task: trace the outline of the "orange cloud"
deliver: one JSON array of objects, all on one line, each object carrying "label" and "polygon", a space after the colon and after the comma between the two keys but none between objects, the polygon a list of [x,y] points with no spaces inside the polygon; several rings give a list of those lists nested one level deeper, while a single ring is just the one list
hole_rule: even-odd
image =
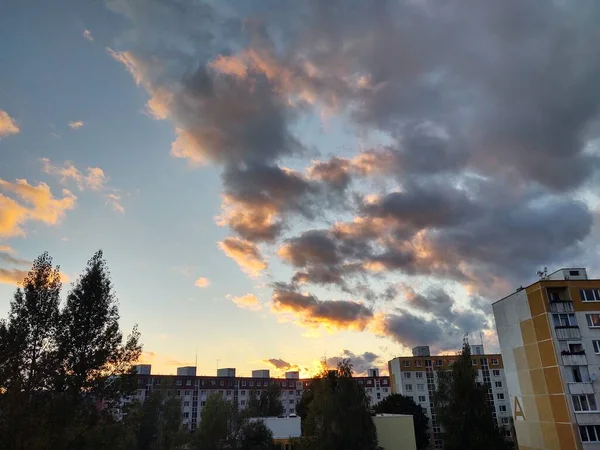
[{"label": "orange cloud", "polygon": [[23,279],[27,276],[28,272],[27,270],[13,269],[8,269],[0,268],[0,284],[4,284],[15,285],[23,281]]},{"label": "orange cloud", "polygon": [[58,177],[61,182],[65,183],[71,180],[77,184],[79,190],[90,189],[94,191],[102,190],[108,181],[108,178],[100,167],[88,167],[85,174],[81,171],[70,161],[66,161],[62,166],[52,164],[48,158],[41,158],[40,160],[42,163],[44,172]]},{"label": "orange cloud", "polygon": [[205,288],[209,286],[210,285],[210,281],[209,279],[204,277],[201,277],[195,280],[195,286],[201,288]]},{"label": "orange cloud", "polygon": [[72,121],[68,123],[68,126],[73,129],[78,129],[84,126],[84,122],[82,121]]},{"label": "orange cloud", "polygon": [[244,272],[253,277],[259,276],[261,272],[265,270],[268,266],[261,255],[257,245],[249,241],[234,237],[228,237],[218,243],[219,247],[223,250],[225,254],[234,260]]},{"label": "orange cloud", "polygon": [[121,202],[121,196],[114,193],[110,193],[106,195],[106,204],[110,206],[115,211],[123,214],[125,213],[125,209],[120,202]]},{"label": "orange cloud", "polygon": [[256,311],[262,309],[262,305],[259,299],[255,295],[251,294],[247,294],[239,297],[231,297],[231,300],[240,308],[252,310]]},{"label": "orange cloud", "polygon": [[0,110],[0,138],[13,134],[16,134],[20,132],[20,129],[14,119],[9,116],[7,112]]},{"label": "orange cloud", "polygon": [[0,179],[0,191],[8,192],[20,199],[22,203],[0,193],[0,236],[5,237],[25,234],[22,225],[28,221],[38,221],[50,225],[56,225],[64,216],[66,211],[74,208],[77,197],[70,191],[66,189],[62,190],[63,198],[54,198],[48,184],[40,183],[36,186],[30,184],[24,179],[17,179],[15,183],[10,182]]}]

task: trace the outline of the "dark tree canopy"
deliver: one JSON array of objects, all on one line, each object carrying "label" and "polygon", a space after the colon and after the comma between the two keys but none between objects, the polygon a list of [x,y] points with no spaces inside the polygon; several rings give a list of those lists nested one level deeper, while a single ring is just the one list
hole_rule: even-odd
[{"label": "dark tree canopy", "polygon": [[270,384],[267,388],[259,392],[255,390],[250,391],[250,396],[247,407],[248,414],[252,417],[278,417],[284,413],[284,408],[280,399],[281,391],[281,387],[276,384]]},{"label": "dark tree canopy", "polygon": [[375,411],[379,413],[412,415],[414,423],[416,443],[418,450],[426,450],[429,446],[430,437],[429,430],[429,420],[423,408],[415,403],[412,397],[404,396],[400,394],[391,394],[375,406]]},{"label": "dark tree canopy", "polygon": [[359,385],[353,378],[352,366],[348,360],[343,360],[338,365],[337,370],[329,370],[324,362],[321,374],[311,382],[310,392],[302,403],[301,411],[302,423],[302,438],[299,444],[300,448],[309,448],[317,450],[333,450],[337,449],[358,450],[376,450],[378,446],[376,430],[370,411],[368,398],[363,387]]},{"label": "dark tree canopy", "polygon": [[491,407],[487,399],[488,386],[476,383],[477,373],[472,363],[469,343],[465,342],[462,351],[453,365],[451,371],[441,371],[437,372],[438,382],[438,387],[434,395],[434,402],[438,420],[443,429],[444,449],[449,450],[503,450],[510,447],[502,436],[492,413]]},{"label": "dark tree canopy", "polygon": [[108,431],[101,436],[107,436],[115,427],[111,406],[116,406],[121,399],[134,391],[132,365],[140,356],[139,334],[135,328],[125,343],[118,325],[118,309],[102,252],[97,252],[90,261],[87,268],[68,294],[66,303],[61,309],[60,300],[61,284],[59,266],[54,267],[50,256],[46,253],[36,258],[31,269],[11,301],[8,319],[0,321],[0,448],[21,450],[94,448],[88,439],[101,429]]}]

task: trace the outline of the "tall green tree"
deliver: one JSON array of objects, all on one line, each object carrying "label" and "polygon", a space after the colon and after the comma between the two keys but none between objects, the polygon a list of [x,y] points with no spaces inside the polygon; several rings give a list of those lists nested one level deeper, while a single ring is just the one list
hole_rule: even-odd
[{"label": "tall green tree", "polygon": [[415,403],[412,397],[404,396],[400,394],[391,394],[375,406],[376,413],[401,414],[412,415],[414,424],[416,443],[418,450],[426,450],[429,446],[430,437],[429,430],[429,420],[423,408]]},{"label": "tall green tree", "polygon": [[258,420],[256,421],[246,421],[241,427],[239,435],[239,444],[238,446],[239,450],[274,450],[273,435],[271,430],[267,427],[263,421]]},{"label": "tall green tree", "polygon": [[302,431],[301,448],[310,448],[316,450],[335,450],[339,449],[354,450],[374,450],[378,449],[376,429],[370,411],[368,398],[363,387],[354,381],[352,366],[349,360],[343,360],[338,365],[337,370],[329,370],[324,362],[323,369],[320,375],[311,381],[311,400],[305,403],[305,417],[303,421]]},{"label": "tall green tree", "polygon": [[220,450],[228,448],[235,448],[238,434],[243,422],[243,418],[238,409],[236,404],[227,401],[217,394],[211,394],[207,399],[204,407],[201,413],[201,420],[195,435],[194,443],[192,448],[199,450]]},{"label": "tall green tree", "polygon": [[491,407],[487,399],[488,385],[476,383],[477,371],[473,365],[469,344],[465,340],[462,350],[453,366],[451,371],[441,371],[437,372],[438,386],[434,395],[434,403],[438,420],[443,429],[444,449],[449,450],[477,450],[481,449],[494,450],[502,450],[510,448],[502,436],[492,413]]},{"label": "tall green tree", "polygon": [[248,415],[252,417],[278,417],[284,413],[284,407],[280,399],[281,393],[281,387],[277,384],[270,384],[267,388],[259,392],[255,390],[250,391],[250,396],[246,410]]}]

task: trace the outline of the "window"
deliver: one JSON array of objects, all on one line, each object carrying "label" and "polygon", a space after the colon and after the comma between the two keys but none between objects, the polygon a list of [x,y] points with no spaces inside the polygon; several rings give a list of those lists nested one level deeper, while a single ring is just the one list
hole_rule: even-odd
[{"label": "window", "polygon": [[388,388],[383,388],[383,392],[386,393],[388,392]]},{"label": "window", "polygon": [[241,396],[245,396],[246,392],[245,390],[241,390],[240,393]]},{"label": "window", "polygon": [[185,396],[190,396],[190,391],[188,390],[185,391]]},{"label": "window", "polygon": [[600,327],[600,314],[586,314],[586,316],[587,322],[589,327],[592,328]]},{"label": "window", "polygon": [[190,404],[190,402],[188,401],[184,401],[184,406],[189,406]]},{"label": "window", "polygon": [[502,388],[502,382],[496,381],[495,383],[495,387],[498,388]]},{"label": "window", "polygon": [[290,404],[294,404],[294,399],[290,399],[288,403]]},{"label": "window", "polygon": [[580,412],[597,411],[597,407],[595,397],[593,394],[585,394],[581,395],[572,395],[572,399],[575,412]]},{"label": "window", "polygon": [[222,379],[220,382],[220,386],[224,386],[224,382]]},{"label": "window", "polygon": [[254,382],[253,381],[249,381],[248,384],[251,388],[252,387],[254,386]]},{"label": "window", "polygon": [[201,395],[205,395],[206,393],[206,391],[205,390],[201,390],[200,393]]},{"label": "window", "polygon": [[183,418],[189,418],[189,412],[185,412],[184,414],[183,412]]},{"label": "window", "polygon": [[302,391],[301,390],[297,390],[296,393],[297,396],[301,396],[302,395]]},{"label": "window", "polygon": [[418,396],[418,399],[420,403],[425,403],[426,401],[426,397],[424,396]]},{"label": "window", "polygon": [[229,389],[227,392],[226,390],[226,395],[229,396],[231,396],[231,392]]},{"label": "window", "polygon": [[179,390],[177,390],[176,393],[177,396],[181,396],[181,391]]},{"label": "window", "polygon": [[511,437],[511,433],[510,429],[504,429],[503,431],[503,435],[506,437]]},{"label": "window", "polygon": [[596,442],[600,441],[600,425],[587,425],[585,426],[579,426],[580,434],[582,442]]},{"label": "window", "polygon": [[497,395],[497,399],[500,400],[504,400],[504,394],[502,393],[498,393]]},{"label": "window", "polygon": [[432,361],[430,360],[425,360],[425,367],[432,367]]},{"label": "window", "polygon": [[403,366],[406,367],[410,367],[410,362],[409,360],[405,360],[404,362],[403,360]]},{"label": "window", "polygon": [[417,390],[420,391],[424,391],[424,384],[417,384]]},{"label": "window", "polygon": [[569,273],[570,276],[579,276],[580,274],[578,270],[570,270]]},{"label": "window", "polygon": [[422,380],[423,376],[423,372],[416,372],[415,375],[416,378],[421,378]]},{"label": "window", "polygon": [[499,364],[499,360],[496,358],[492,358],[491,362],[493,366],[494,365],[498,365]]},{"label": "window", "polygon": [[592,340],[595,353],[600,354],[600,340]]},{"label": "window", "polygon": [[184,385],[188,386],[191,386],[191,380],[186,380],[186,384]]},{"label": "window", "polygon": [[289,411],[290,414],[293,414],[295,410],[293,409],[295,408],[290,408]]},{"label": "window", "polygon": [[180,379],[176,380],[176,384],[177,386],[181,386],[182,384],[182,380],[178,380]]},{"label": "window", "polygon": [[411,377],[411,372],[404,372],[404,376],[406,379],[410,379]]},{"label": "window", "polygon": [[493,369],[493,376],[498,377],[500,376],[500,370],[496,369]]},{"label": "window", "polygon": [[206,403],[206,401],[201,401],[200,404],[201,407],[204,407]]},{"label": "window", "polygon": [[415,362],[415,367],[422,367],[422,361],[418,360],[416,361]]},{"label": "window", "polygon": [[242,379],[241,386],[246,386],[246,382],[247,381],[243,380]]},{"label": "window", "polygon": [[502,421],[503,424],[509,424],[510,422],[509,418],[507,417],[503,417],[501,421]]},{"label": "window", "polygon": [[583,302],[600,301],[600,290],[598,289],[580,289],[580,297]]},{"label": "window", "polygon": [[379,392],[377,392],[376,396],[377,394],[377,400],[380,400],[381,398],[381,393]]},{"label": "window", "polygon": [[564,327],[577,326],[577,323],[574,314],[553,314],[553,318],[554,326],[560,326]]},{"label": "window", "polygon": [[412,392],[412,384],[406,384],[405,386],[405,390],[409,392]]},{"label": "window", "polygon": [[246,401],[245,400],[241,400],[240,404],[243,406],[245,406]]},{"label": "window", "polygon": [[507,410],[507,409],[506,405],[499,405],[499,411],[502,412],[506,412]]},{"label": "window", "polygon": [[436,365],[437,367],[441,367],[443,364],[443,360],[436,360]]}]

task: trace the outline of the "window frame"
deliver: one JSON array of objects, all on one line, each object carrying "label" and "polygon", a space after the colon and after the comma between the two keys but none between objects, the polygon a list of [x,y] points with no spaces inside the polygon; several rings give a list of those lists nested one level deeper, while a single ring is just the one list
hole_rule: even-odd
[{"label": "window frame", "polygon": [[[576,413],[590,413],[599,412],[597,402],[594,394],[572,394],[571,398],[573,409]],[[581,402],[582,398],[585,398],[587,409],[584,409],[582,401]],[[592,403],[593,402],[595,409],[592,409]],[[592,402],[589,402],[591,398]]]},{"label": "window frame", "polygon": [[[598,313],[586,313],[586,321],[589,329],[590,328],[600,328],[600,314]],[[596,316],[597,320],[596,321],[597,325],[594,325],[594,322],[592,318],[594,316]]]},{"label": "window frame", "polygon": [[[586,303],[593,302],[600,302],[600,289],[594,288],[584,288],[579,290],[580,297],[581,301]],[[587,290],[590,294],[591,299],[588,299],[588,295]]]}]

